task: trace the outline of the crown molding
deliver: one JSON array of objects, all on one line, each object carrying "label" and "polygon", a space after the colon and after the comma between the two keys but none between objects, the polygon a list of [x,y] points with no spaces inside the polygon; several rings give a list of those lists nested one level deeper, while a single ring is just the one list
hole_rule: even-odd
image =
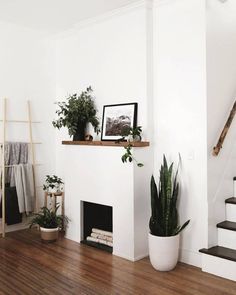
[{"label": "crown molding", "polygon": [[97,16],[86,19],[81,21],[76,24],[71,28],[55,34],[51,37],[54,39],[58,39],[65,38],[72,35],[77,31],[86,27],[94,25],[106,21],[115,17],[119,16],[141,9],[152,9],[153,7],[153,1],[156,1],[154,0],[140,0],[127,5],[102,14]]}]

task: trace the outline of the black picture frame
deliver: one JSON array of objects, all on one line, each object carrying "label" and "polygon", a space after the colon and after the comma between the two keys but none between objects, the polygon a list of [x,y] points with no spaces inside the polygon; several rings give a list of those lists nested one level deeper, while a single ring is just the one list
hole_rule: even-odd
[{"label": "black picture frame", "polygon": [[119,139],[122,137],[121,133],[121,129],[122,129],[126,126],[133,128],[137,127],[137,119],[138,103],[121,103],[123,104],[104,105],[103,108],[102,129],[101,134],[101,140],[104,141],[114,141]]}]

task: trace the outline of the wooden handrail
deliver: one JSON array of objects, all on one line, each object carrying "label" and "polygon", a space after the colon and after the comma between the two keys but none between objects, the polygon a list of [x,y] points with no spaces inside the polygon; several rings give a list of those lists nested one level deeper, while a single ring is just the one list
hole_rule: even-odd
[{"label": "wooden handrail", "polygon": [[221,149],[225,138],[227,134],[233,120],[236,113],[236,101],[235,101],[229,116],[223,129],[220,136],[216,146],[213,149],[213,155],[217,157]]}]

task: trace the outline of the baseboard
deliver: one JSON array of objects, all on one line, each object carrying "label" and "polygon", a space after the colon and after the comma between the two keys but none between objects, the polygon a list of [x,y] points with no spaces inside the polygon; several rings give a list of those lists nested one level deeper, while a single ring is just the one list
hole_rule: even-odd
[{"label": "baseboard", "polygon": [[149,256],[149,253],[144,253],[146,254],[140,254],[142,255],[135,256],[134,261],[136,261],[140,260]]},{"label": "baseboard", "polygon": [[184,263],[198,267],[200,267],[201,269],[202,265],[201,255],[200,253],[185,249],[180,249],[180,253],[179,260],[180,261]]}]

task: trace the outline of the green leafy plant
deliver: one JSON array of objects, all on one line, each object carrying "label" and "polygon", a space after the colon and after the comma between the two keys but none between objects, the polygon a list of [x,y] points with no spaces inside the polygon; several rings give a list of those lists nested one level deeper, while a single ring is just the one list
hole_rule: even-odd
[{"label": "green leafy plant", "polygon": [[54,127],[59,129],[63,127],[67,127],[70,136],[74,135],[83,128],[85,129],[87,123],[91,123],[94,128],[95,132],[99,133],[100,129],[99,128],[99,121],[96,115],[98,110],[96,109],[94,99],[92,95],[93,90],[90,85],[87,89],[80,94],[75,94],[71,95],[67,98],[65,102],[56,102],[59,108],[56,112],[59,118],[53,121],[52,123]]},{"label": "green leafy plant", "polygon": [[138,126],[133,128],[131,127],[127,127],[123,128],[121,133],[123,134],[120,134],[124,137],[128,136],[132,136],[132,137],[134,140],[137,136],[140,140],[141,139],[142,127],[143,126]]},{"label": "green leafy plant", "polygon": [[51,175],[46,175],[45,185],[44,183],[43,188],[43,190],[47,191],[48,190],[51,188],[51,189],[58,188],[58,189],[60,188],[62,184],[64,184],[61,178],[55,175],[49,176]]},{"label": "green leafy plant", "polygon": [[125,152],[122,156],[121,159],[123,163],[132,162],[134,161],[137,165],[139,167],[143,167],[144,165],[144,164],[137,161],[134,157],[132,153],[132,147],[133,147],[131,143],[129,143],[125,148],[124,146]]},{"label": "green leafy plant", "polygon": [[150,232],[152,235],[159,236],[173,236],[178,234],[189,224],[190,220],[186,221],[181,227],[178,222],[178,217],[177,202],[179,190],[179,183],[177,182],[178,168],[176,172],[174,177],[172,176],[173,172],[173,163],[168,167],[167,161],[165,155],[163,158],[163,164],[161,165],[159,183],[159,187],[158,190],[153,175],[151,181],[151,216],[149,224]]},{"label": "green leafy plant", "polygon": [[[123,163],[131,162],[135,161],[138,167],[142,167],[144,166],[143,163],[138,162],[134,157],[132,151],[132,147],[133,149],[132,142],[131,144],[129,138],[128,140],[129,144],[128,145],[124,147],[125,151],[126,152],[122,155],[121,159]],[[126,136],[131,136],[133,140],[131,141],[135,141],[135,138],[141,139],[142,127],[140,126],[138,126],[133,128],[129,127],[125,128],[122,130],[122,138],[118,141],[124,140]]]},{"label": "green leafy plant", "polygon": [[69,221],[68,217],[61,215],[57,215],[57,212],[60,206],[61,205],[57,205],[55,211],[51,209],[51,210],[46,207],[42,207],[39,213],[34,214],[34,216],[30,223],[30,228],[34,225],[38,225],[41,227],[50,229],[59,227],[61,229],[66,227]]}]

